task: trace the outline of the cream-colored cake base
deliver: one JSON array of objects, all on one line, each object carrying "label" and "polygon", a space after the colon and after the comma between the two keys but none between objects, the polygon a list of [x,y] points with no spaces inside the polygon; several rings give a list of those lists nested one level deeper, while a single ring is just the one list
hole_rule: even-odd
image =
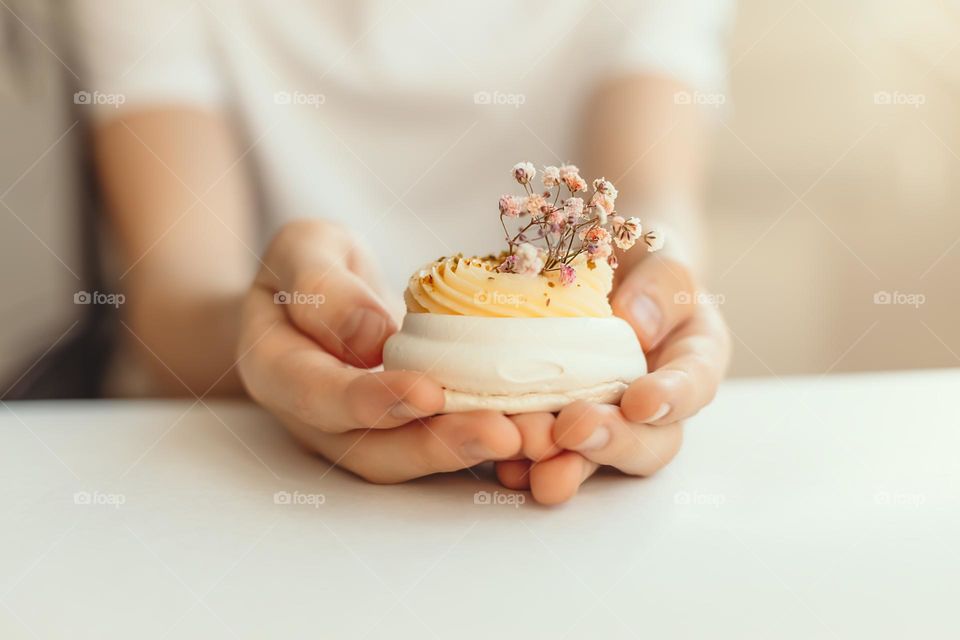
[{"label": "cream-colored cake base", "polygon": [[598,403],[618,403],[628,385],[621,382],[611,382],[598,385],[592,388],[575,390],[564,393],[533,393],[518,395],[485,395],[463,392],[449,389],[445,389],[445,403],[444,412],[449,413],[480,410],[492,410],[508,414],[515,414],[539,412],[555,412],[578,399]]},{"label": "cream-colored cake base", "polygon": [[422,372],[443,386],[446,394],[445,413],[485,409],[511,413],[555,411],[578,399],[604,403],[618,402],[629,383],[646,373],[646,361],[636,335],[628,323],[617,317],[502,318],[408,313],[399,332],[387,340],[384,350],[384,367],[388,370],[408,370]]}]

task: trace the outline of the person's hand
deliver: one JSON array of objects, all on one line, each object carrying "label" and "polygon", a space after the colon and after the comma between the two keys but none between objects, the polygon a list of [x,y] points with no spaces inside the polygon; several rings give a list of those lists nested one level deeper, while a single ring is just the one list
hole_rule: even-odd
[{"label": "person's hand", "polygon": [[244,303],[238,358],[239,374],[250,396],[277,416],[301,443],[337,464],[372,482],[392,483],[438,472],[461,470],[487,460],[501,460],[514,456],[521,446],[518,428],[504,415],[487,411],[440,415],[444,405],[443,388],[421,373],[404,371],[372,372],[365,370],[381,364],[383,343],[398,328],[379,297],[374,265],[343,228],[321,221],[301,221],[287,224],[272,241],[263,259],[263,265]]},{"label": "person's hand", "polygon": [[618,407],[578,401],[564,408],[555,418],[550,414],[531,414],[514,418],[522,433],[524,459],[496,463],[499,480],[510,489],[530,489],[537,502],[552,504],[566,501],[576,493],[580,485],[604,464],[631,475],[648,476],[667,464],[679,450],[683,435],[683,421],[695,414],[712,400],[729,363],[730,345],[729,333],[719,312],[706,295],[698,291],[688,270],[676,261],[652,255],[635,266],[616,289],[612,301],[615,314],[631,323],[647,356],[650,373],[634,382],[627,390]]}]

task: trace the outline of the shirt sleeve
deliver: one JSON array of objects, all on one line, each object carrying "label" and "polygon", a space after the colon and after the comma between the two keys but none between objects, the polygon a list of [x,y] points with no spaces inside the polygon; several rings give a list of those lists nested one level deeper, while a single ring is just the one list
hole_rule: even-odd
[{"label": "shirt sleeve", "polygon": [[78,105],[87,105],[97,119],[108,119],[126,110],[164,105],[219,106],[225,92],[218,71],[210,37],[209,20],[201,3],[176,0],[69,0],[75,36],[74,48],[80,72],[80,89],[74,99]]},{"label": "shirt sleeve", "polygon": [[626,28],[628,34],[616,63],[615,71],[624,72],[648,71],[674,77],[696,91],[723,93],[726,88],[727,39],[734,17],[735,0],[644,0],[636,2],[622,12],[615,5],[609,5]]}]

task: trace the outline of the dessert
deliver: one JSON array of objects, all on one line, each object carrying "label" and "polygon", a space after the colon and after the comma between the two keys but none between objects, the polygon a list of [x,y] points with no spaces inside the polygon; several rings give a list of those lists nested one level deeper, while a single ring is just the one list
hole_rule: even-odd
[{"label": "dessert", "polygon": [[[618,217],[614,208],[618,190],[605,178],[596,179],[588,203],[577,194],[588,190],[575,165],[543,168],[544,192],[536,192],[531,185],[536,172],[531,163],[518,163],[511,173],[527,194],[522,197],[503,195],[498,204],[508,247],[504,253],[482,257],[444,256],[412,274],[405,292],[407,311],[401,330],[387,341],[384,350],[384,368],[422,371],[445,387],[445,412],[490,409],[511,413],[557,410],[577,399],[607,403],[618,402],[629,383],[646,373],[646,360],[631,325],[613,315],[608,299],[617,262],[614,246],[627,251],[640,241],[651,251],[662,247],[662,235],[654,229],[643,233],[638,219]],[[560,201],[564,189],[569,196]]]}]

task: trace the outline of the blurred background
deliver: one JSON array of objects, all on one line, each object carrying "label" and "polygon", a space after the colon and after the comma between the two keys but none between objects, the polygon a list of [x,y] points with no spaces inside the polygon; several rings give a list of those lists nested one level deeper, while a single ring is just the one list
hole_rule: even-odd
[{"label": "blurred background", "polygon": [[[767,375],[954,366],[960,361],[960,299],[956,290],[960,266],[960,129],[957,125],[960,90],[960,4],[922,0],[909,3],[859,0],[741,0],[730,44],[728,94],[718,116],[708,196],[711,248],[709,280],[736,336],[733,375]],[[78,79],[63,61],[68,55],[56,3],[34,0],[0,6],[0,342],[0,379],[16,378],[40,354],[53,347],[81,315],[72,295],[86,285],[92,261],[80,248],[81,219],[89,190],[82,125],[76,124],[72,95]]]},{"label": "blurred background", "polygon": [[[960,349],[960,299],[957,282],[960,271],[960,190],[960,139],[957,119],[960,84],[960,3],[927,0],[900,2],[805,0],[801,2],[742,0],[730,50],[730,90],[733,107],[718,129],[709,200],[712,238],[712,286],[727,298],[723,307],[737,340],[734,374],[753,375],[957,366]],[[892,305],[874,304],[876,294],[880,302],[889,292]]]}]

